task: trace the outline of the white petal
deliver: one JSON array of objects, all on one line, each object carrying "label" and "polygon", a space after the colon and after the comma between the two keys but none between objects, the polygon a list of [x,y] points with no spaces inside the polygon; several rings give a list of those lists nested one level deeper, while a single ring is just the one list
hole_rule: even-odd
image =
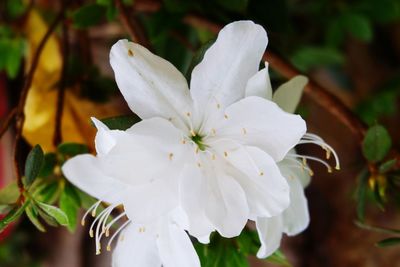
[{"label": "white petal", "polygon": [[178,181],[175,179],[174,174],[170,175],[165,172],[165,177],[155,180],[154,182],[143,185],[133,186],[123,200],[124,208],[128,217],[132,220],[139,223],[149,223],[175,209],[178,205]]},{"label": "white petal", "polygon": [[153,233],[138,231],[137,227],[132,223],[123,230],[119,237],[119,239],[116,247],[114,250],[112,258],[112,267],[161,267],[161,261],[156,243],[156,237]]},{"label": "white petal", "polygon": [[251,77],[247,83],[246,88],[245,96],[256,96],[264,98],[270,100],[272,99],[272,88],[270,80],[270,78],[268,70],[268,62],[265,62],[265,68],[256,73],[253,77]]},{"label": "white petal", "polygon": [[216,131],[218,138],[231,138],[243,144],[259,147],[267,153],[276,161],[282,160],[289,150],[297,144],[306,131],[306,125],[304,121],[300,116],[287,113],[281,110],[275,103],[259,97],[251,96],[243,99],[233,104],[226,109],[226,119],[220,122],[220,127]]},{"label": "white petal", "polygon": [[235,179],[223,173],[217,173],[212,176],[207,177],[209,185],[208,193],[206,201],[206,215],[219,233],[223,236],[228,238],[237,236],[240,234],[246,223],[249,215],[249,209],[244,191]]},{"label": "white petal", "polygon": [[282,236],[282,225],[281,216],[276,216],[271,218],[257,218],[256,225],[259,237],[261,242],[261,246],[257,254],[257,258],[265,258],[269,256],[275,252],[279,248]]},{"label": "white petal", "polygon": [[79,155],[70,159],[63,165],[62,170],[66,178],[73,184],[83,191],[96,198],[107,202],[116,204],[121,202],[121,200],[129,186],[111,177],[104,174],[101,170],[99,165],[98,159],[92,155],[88,154]]},{"label": "white petal", "polygon": [[186,121],[185,114],[191,111],[191,101],[186,80],[180,72],[169,62],[153,54],[145,48],[135,43],[129,42],[126,40],[121,40],[112,46],[110,57],[110,62],[115,74],[116,81],[120,90],[131,109],[143,119],[154,117],[161,117],[172,120],[175,125],[181,125],[183,121]]},{"label": "white petal", "polygon": [[[305,196],[303,186],[300,177],[304,176],[303,172],[299,169],[290,168],[281,164],[279,164],[282,173],[286,178],[289,184],[290,188],[290,204],[288,208],[283,212],[283,217],[284,232],[290,236],[295,235],[301,232],[307,228],[310,222],[310,218],[308,208],[307,200]],[[298,173],[301,176],[297,176]]]},{"label": "white petal", "polygon": [[201,63],[193,69],[190,88],[192,97],[196,104],[198,109],[209,110],[210,108],[207,104],[219,105],[223,108],[244,97],[246,84],[249,79],[258,71],[260,61],[267,44],[267,36],[265,31],[261,26],[249,21],[238,21],[227,25],[221,30],[215,43],[207,50]]},{"label": "white petal", "polygon": [[104,155],[106,154],[115,146],[116,142],[115,138],[114,138],[111,130],[103,123],[99,120],[93,117],[91,118],[97,129],[97,131],[95,139],[95,145],[98,155]]},{"label": "white petal", "polygon": [[224,157],[237,171],[232,173],[239,183],[245,192],[250,209],[251,217],[271,217],[282,213],[288,206],[290,201],[289,196],[289,187],[285,179],[281,174],[277,165],[270,156],[261,150],[255,147],[244,147],[232,141],[225,140],[220,142],[216,146],[217,153],[226,153]]},{"label": "white petal", "polygon": [[205,205],[204,198],[207,194],[207,181],[199,167],[195,164],[187,164],[181,176],[179,191],[180,203],[187,216],[189,224],[188,229],[191,235],[202,240],[209,240],[208,236],[214,230],[210,222],[205,213]]},{"label": "white petal", "polygon": [[118,139],[118,143],[113,148],[106,156],[101,158],[103,171],[116,178],[129,184],[136,185],[145,184],[157,179],[164,179],[170,176],[174,176],[178,182],[180,173],[183,168],[182,162],[187,160],[188,145],[182,144],[182,133],[167,120],[160,118],[153,118],[144,120],[136,124],[126,131],[124,136]]},{"label": "white petal", "polygon": [[281,85],[276,91],[273,96],[273,101],[279,105],[285,111],[290,113],[294,113],[300,101],[302,94],[304,88],[308,82],[308,78],[300,75],[293,78],[287,82]]},{"label": "white petal", "polygon": [[163,267],[200,267],[200,262],[192,243],[189,237],[186,232],[175,224],[170,223],[162,226],[161,227],[157,241],[157,245],[162,261]]}]

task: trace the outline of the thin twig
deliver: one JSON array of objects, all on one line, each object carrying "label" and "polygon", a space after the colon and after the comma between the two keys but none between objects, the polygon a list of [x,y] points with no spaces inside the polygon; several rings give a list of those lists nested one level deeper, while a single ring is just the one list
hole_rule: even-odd
[{"label": "thin twig", "polygon": [[126,30],[131,37],[133,41],[140,44],[144,46],[150,50],[152,50],[150,43],[141,24],[136,18],[133,13],[132,9],[129,7],[124,6],[121,0],[115,0],[115,3],[119,12],[119,17],[121,22],[126,29]]},{"label": "thin twig", "polygon": [[63,61],[60,80],[58,93],[56,107],[55,121],[55,125],[53,139],[53,144],[56,148],[62,141],[62,118],[64,106],[65,93],[67,80],[68,63],[69,53],[69,31],[68,26],[65,20],[62,25],[63,25],[62,29],[63,37],[62,36],[63,44]]},{"label": "thin twig", "polygon": [[39,61],[41,55],[44,47],[53,32],[56,28],[58,24],[63,18],[63,11],[61,11],[56,17],[53,22],[48,29],[38,46],[33,56],[32,62],[29,71],[26,76],[17,107],[15,116],[16,120],[16,129],[14,149],[14,166],[15,172],[17,179],[18,186],[21,192],[25,191],[24,190],[20,168],[19,164],[20,156],[20,151],[19,147],[20,141],[22,135],[22,131],[25,119],[24,109],[27,96],[32,83],[36,68],[37,68]]},{"label": "thin twig", "polygon": [[16,108],[13,108],[6,118],[1,126],[0,131],[0,138],[2,137],[9,127],[14,120],[16,116]]}]

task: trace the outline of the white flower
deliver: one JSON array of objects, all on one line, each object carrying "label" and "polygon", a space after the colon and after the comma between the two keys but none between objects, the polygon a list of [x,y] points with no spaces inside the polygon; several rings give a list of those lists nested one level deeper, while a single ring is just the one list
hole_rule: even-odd
[{"label": "white flower", "polygon": [[[259,236],[261,242],[261,246],[257,254],[258,258],[265,258],[269,256],[279,248],[283,232],[291,237],[306,229],[309,223],[310,219],[307,202],[304,192],[304,188],[309,184],[313,172],[307,164],[307,159],[317,161],[327,167],[328,172],[332,171],[331,166],[324,160],[310,156],[297,154],[293,148],[278,165],[281,172],[288,182],[290,189],[290,206],[280,214],[269,218],[260,216],[256,218],[256,225]],[[279,87],[273,95],[268,72],[268,63],[266,63],[266,67],[260,72],[251,91],[246,91],[247,95],[256,95],[274,101],[284,110],[291,113],[295,111],[300,100],[304,87],[309,80],[303,76],[297,76]],[[326,157],[328,160],[333,153],[336,164],[335,168],[339,170],[339,161],[335,152],[332,147],[319,137],[313,134],[306,133],[298,144],[315,144],[321,146],[326,152]]]},{"label": "white flower", "polygon": [[[302,139],[307,127],[300,116],[287,113],[272,102],[254,94],[258,90],[260,79],[265,74],[265,70],[258,71],[260,61],[267,44],[267,37],[263,28],[247,20],[228,24],[220,33],[216,41],[205,54],[203,60],[193,71],[189,89],[186,80],[173,65],[137,44],[122,40],[116,43],[111,50],[110,60],[118,86],[131,109],[143,119],[126,131],[110,130],[100,122],[94,119],[98,131],[96,139],[97,156],[82,155],[69,160],[63,167],[64,174],[72,183],[100,200],[112,204],[98,217],[95,233],[98,249],[101,237],[107,233],[106,221],[113,208],[121,204],[129,221],[122,226],[130,225],[123,231],[128,235],[140,224],[156,230],[146,231],[143,240],[153,253],[157,247],[162,264],[166,266],[198,266],[198,261],[183,229],[203,242],[208,242],[209,233],[216,230],[225,237],[239,236],[248,219],[269,218],[281,214],[289,205],[289,186],[276,164]],[[161,238],[162,233],[169,233],[171,237],[163,239],[175,248],[171,264],[165,260],[165,246],[160,246],[154,238]],[[119,243],[116,255],[126,255],[129,245],[125,246]],[[176,211],[181,209],[184,216],[176,216]],[[124,256],[116,256],[114,262],[119,262]],[[144,250],[138,250],[142,257],[147,257]],[[137,243],[129,238],[126,244]]]}]

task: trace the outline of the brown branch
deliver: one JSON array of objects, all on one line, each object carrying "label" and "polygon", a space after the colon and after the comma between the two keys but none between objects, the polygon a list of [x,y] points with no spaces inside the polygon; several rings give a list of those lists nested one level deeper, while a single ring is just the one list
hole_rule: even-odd
[{"label": "brown branch", "polygon": [[133,13],[133,11],[131,7],[124,6],[121,0],[115,0],[115,3],[119,12],[119,17],[121,22],[130,36],[134,42],[138,43],[146,47],[150,50],[152,50],[150,43],[141,24],[136,18]]},{"label": "brown branch", "polygon": [[68,63],[69,55],[69,31],[68,26],[65,20],[62,25],[63,25],[62,29],[63,37],[62,36],[63,44],[63,61],[60,80],[58,93],[56,107],[55,121],[55,125],[53,139],[53,144],[56,148],[62,141],[62,118],[64,106],[65,93],[67,80]]},{"label": "brown branch", "polygon": [[29,71],[26,76],[21,92],[18,104],[16,108],[16,112],[15,116],[16,122],[16,131],[14,149],[14,166],[15,172],[17,179],[18,187],[22,193],[24,189],[22,181],[22,176],[20,170],[19,162],[20,158],[20,151],[19,146],[25,119],[24,109],[27,96],[32,83],[36,68],[37,68],[41,54],[49,38],[56,28],[58,24],[63,18],[63,11],[61,11],[56,17],[53,22],[48,29],[38,46],[33,56],[32,62]]},{"label": "brown branch", "polygon": [[13,108],[6,118],[1,126],[0,131],[0,138],[2,137],[9,127],[14,120],[16,116],[16,108]]}]

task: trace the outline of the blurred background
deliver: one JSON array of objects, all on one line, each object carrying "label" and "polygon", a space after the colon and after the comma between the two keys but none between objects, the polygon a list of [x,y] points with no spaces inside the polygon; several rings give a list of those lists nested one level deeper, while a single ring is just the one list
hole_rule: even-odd
[{"label": "blurred background", "polygon": [[[256,260],[251,252],[237,251],[225,244],[227,252],[230,248],[249,260],[251,266],[400,266],[399,230],[400,226],[399,203],[400,159],[397,151],[400,147],[400,0],[217,0],[213,1],[199,0],[67,0],[63,1],[37,0],[0,0],[0,119],[2,123],[0,152],[0,214],[7,214],[16,200],[15,196],[10,198],[11,187],[16,188],[14,165],[23,165],[30,148],[39,143],[45,153],[47,169],[39,175],[41,186],[37,193],[42,201],[59,206],[66,212],[71,223],[67,228],[46,226],[46,232],[39,232],[44,223],[23,215],[6,226],[0,236],[0,267],[57,267],[110,266],[110,252],[95,257],[94,241],[89,238],[87,229],[76,223],[82,215],[81,207],[86,208],[92,201],[80,191],[72,193],[59,168],[65,158],[83,151],[93,151],[94,128],[89,122],[89,117],[107,118],[131,113],[116,87],[108,58],[111,45],[118,39],[127,38],[140,43],[171,62],[188,78],[195,63],[199,61],[205,48],[213,42],[220,27],[235,20],[249,19],[263,25],[267,31],[269,39],[267,59],[271,59],[270,70],[274,89],[296,73],[303,73],[314,81],[313,86],[306,91],[297,112],[307,120],[309,131],[319,135],[335,148],[341,159],[342,170],[331,174],[319,165],[312,165],[315,172],[311,185],[306,189],[311,215],[311,224],[305,232],[298,236],[284,239],[280,254],[268,261]],[[378,150],[383,146],[389,148],[376,158],[365,153],[364,133],[378,125],[386,139],[377,141]],[[203,266],[249,266],[247,261],[238,263],[226,252],[219,264],[203,262]],[[324,151],[311,147],[301,147],[302,151],[322,157]],[[18,124],[20,110],[25,114],[23,125]],[[12,153],[15,141],[18,153]]]}]

